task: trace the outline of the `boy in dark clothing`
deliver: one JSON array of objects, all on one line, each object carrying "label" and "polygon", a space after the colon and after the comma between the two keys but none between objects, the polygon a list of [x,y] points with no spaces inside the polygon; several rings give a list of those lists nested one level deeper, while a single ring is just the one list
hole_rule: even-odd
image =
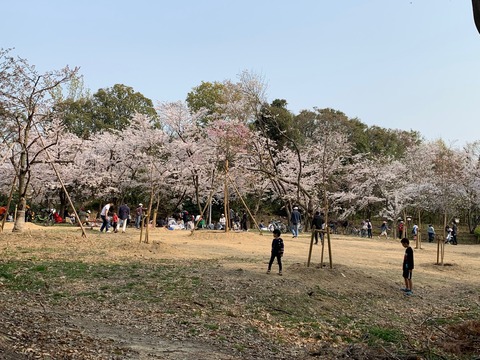
[{"label": "boy in dark clothing", "polygon": [[[312,230],[322,230],[323,228],[324,221],[319,211],[316,211],[316,212],[313,219],[311,224]],[[318,244],[319,231],[315,231],[314,235],[315,239],[315,244]],[[320,237],[323,245],[323,233],[320,233]]]},{"label": "boy in dark clothing", "polygon": [[457,245],[457,232],[458,228],[456,223],[454,220],[452,227],[452,239],[451,244],[456,245]]},{"label": "boy in dark clothing", "polygon": [[282,276],[282,266],[281,257],[283,256],[284,250],[284,245],[283,240],[284,239],[280,238],[281,233],[280,230],[276,229],[273,232],[274,240],[273,238],[272,244],[271,257],[268,266],[267,274],[269,274],[271,270],[272,265],[276,257],[277,259],[278,264],[279,268],[279,272],[278,275]]},{"label": "boy in dark clothing", "polygon": [[405,291],[405,295],[413,295],[412,286],[412,272],[414,268],[414,256],[413,249],[409,246],[409,242],[408,238],[403,238],[401,241],[402,246],[406,249],[403,262],[403,276],[405,283],[405,288],[401,290]]}]

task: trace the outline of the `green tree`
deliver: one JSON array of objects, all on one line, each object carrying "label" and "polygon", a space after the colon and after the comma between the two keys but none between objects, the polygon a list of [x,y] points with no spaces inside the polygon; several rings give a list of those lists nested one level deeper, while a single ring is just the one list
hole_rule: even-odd
[{"label": "green tree", "polygon": [[343,112],[328,108],[322,109],[314,108],[314,111],[306,110],[302,110],[294,119],[302,138],[311,138],[315,132],[315,129],[322,124],[329,124],[330,128],[346,135],[349,142],[352,146],[352,154],[369,154],[370,157],[385,156],[390,156],[394,158],[400,158],[404,155],[407,148],[421,142],[421,138],[419,133],[414,131],[405,131],[394,129],[388,129],[377,126],[369,126],[362,122],[357,118],[349,119]]},{"label": "green tree", "polygon": [[314,108],[314,111],[307,110],[303,110],[294,118],[302,137],[306,139],[311,139],[314,135],[318,137],[316,130],[318,128],[328,128],[335,132],[340,132],[346,135],[348,142],[353,144],[353,153],[364,152],[368,147],[365,135],[365,131],[368,127],[357,119],[349,119],[343,112],[328,108],[322,109]]},{"label": "green tree", "polygon": [[414,131],[406,131],[395,129],[388,129],[376,126],[370,126],[366,131],[367,141],[368,147],[365,152],[367,152],[373,157],[380,155],[389,156],[396,159],[402,158],[409,147],[420,144],[421,142],[421,138],[418,132]]},{"label": "green tree", "polygon": [[95,122],[93,116],[94,112],[92,99],[88,97],[84,97],[76,100],[70,98],[56,104],[55,107],[55,111],[62,119],[62,123],[68,131],[84,139],[88,139],[92,134],[100,130],[102,130],[95,126]]},{"label": "green tree", "polygon": [[93,95],[93,114],[94,126],[99,129],[121,129],[130,123],[132,116],[137,113],[149,116],[152,120],[156,120],[157,116],[152,100],[147,98],[139,92],[135,92],[133,88],[120,84],[115,84],[112,88],[100,89]]},{"label": "green tree", "polygon": [[207,124],[215,116],[221,112],[221,105],[225,103],[225,91],[226,89],[224,84],[217,82],[203,82],[198,86],[193,88],[187,95],[186,101],[191,114],[205,109],[207,114],[202,118],[200,120],[203,125]]},{"label": "green tree", "polygon": [[137,113],[149,116],[154,123],[158,120],[158,116],[151,100],[147,98],[139,92],[135,92],[133,88],[120,84],[116,84],[112,88],[100,89],[92,96],[84,96],[76,98],[69,97],[57,103],[55,108],[62,118],[66,128],[73,133],[83,138],[88,138],[93,134],[105,130],[119,130],[129,125],[133,116]]},{"label": "green tree", "polygon": [[300,134],[294,121],[295,117],[287,108],[287,101],[283,99],[275,99],[270,105],[266,104],[263,105],[257,118],[253,124],[254,128],[261,131],[264,136],[275,142],[280,150],[285,146],[291,146],[292,142],[296,142],[299,140]]}]

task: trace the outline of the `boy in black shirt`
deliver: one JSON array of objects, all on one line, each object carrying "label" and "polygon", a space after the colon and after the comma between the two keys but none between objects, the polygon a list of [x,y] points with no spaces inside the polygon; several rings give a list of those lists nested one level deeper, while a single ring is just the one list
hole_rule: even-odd
[{"label": "boy in black shirt", "polygon": [[412,286],[412,272],[414,268],[414,258],[413,249],[409,246],[409,242],[408,238],[403,238],[401,241],[402,246],[406,249],[403,262],[403,276],[405,283],[405,288],[401,290],[405,291],[405,295],[413,295]]},{"label": "boy in black shirt", "polygon": [[267,274],[269,274],[271,270],[271,268],[275,258],[277,258],[278,265],[279,267],[279,271],[278,275],[282,276],[282,266],[281,257],[283,256],[284,250],[284,244],[282,238],[280,238],[281,233],[280,230],[276,229],[273,232],[274,240],[273,238],[272,245],[271,256],[268,267]]}]

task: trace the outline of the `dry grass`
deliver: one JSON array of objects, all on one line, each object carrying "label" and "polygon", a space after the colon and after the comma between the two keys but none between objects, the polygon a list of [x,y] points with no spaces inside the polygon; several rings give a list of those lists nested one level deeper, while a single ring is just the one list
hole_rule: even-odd
[{"label": "dry grass", "polygon": [[28,358],[133,359],[271,359],[342,358],[365,359],[417,358],[434,359],[471,359],[479,356],[478,323],[480,312],[479,267],[480,247],[463,245],[447,247],[445,260],[450,266],[436,266],[436,245],[427,243],[415,251],[414,296],[407,297],[398,289],[402,286],[401,269],[403,250],[397,240],[364,239],[336,236],[332,238],[333,269],[329,268],[325,250],[326,267],[319,267],[321,246],[314,246],[311,268],[306,266],[310,238],[306,234],[295,240],[285,234],[284,277],[265,274],[271,240],[270,234],[197,231],[192,237],[189,232],[158,229],[151,232],[149,244],[139,242],[139,232],[131,229],[125,234],[103,234],[89,230],[87,239],[81,238],[79,230],[72,227],[44,228],[29,224],[29,230],[20,235],[6,231],[0,235],[0,297],[1,303],[0,354]]}]

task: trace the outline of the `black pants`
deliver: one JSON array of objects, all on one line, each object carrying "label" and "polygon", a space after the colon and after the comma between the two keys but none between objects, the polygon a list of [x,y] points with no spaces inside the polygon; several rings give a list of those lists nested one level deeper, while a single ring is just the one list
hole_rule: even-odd
[{"label": "black pants", "polygon": [[281,258],[282,256],[280,254],[276,253],[272,253],[271,256],[268,267],[268,270],[271,270],[272,265],[276,257],[278,264],[279,268],[279,272],[283,271],[282,270],[282,265]]},{"label": "black pants", "polygon": [[104,228],[106,232],[108,232],[109,226],[108,227],[109,223],[108,225],[108,219],[105,215],[101,215],[102,223],[102,227],[101,225],[100,232],[102,232]]},{"label": "black pants", "polygon": [[324,233],[316,231],[315,231],[314,235],[315,239],[315,244],[318,244],[318,242],[319,236],[323,245]]}]

